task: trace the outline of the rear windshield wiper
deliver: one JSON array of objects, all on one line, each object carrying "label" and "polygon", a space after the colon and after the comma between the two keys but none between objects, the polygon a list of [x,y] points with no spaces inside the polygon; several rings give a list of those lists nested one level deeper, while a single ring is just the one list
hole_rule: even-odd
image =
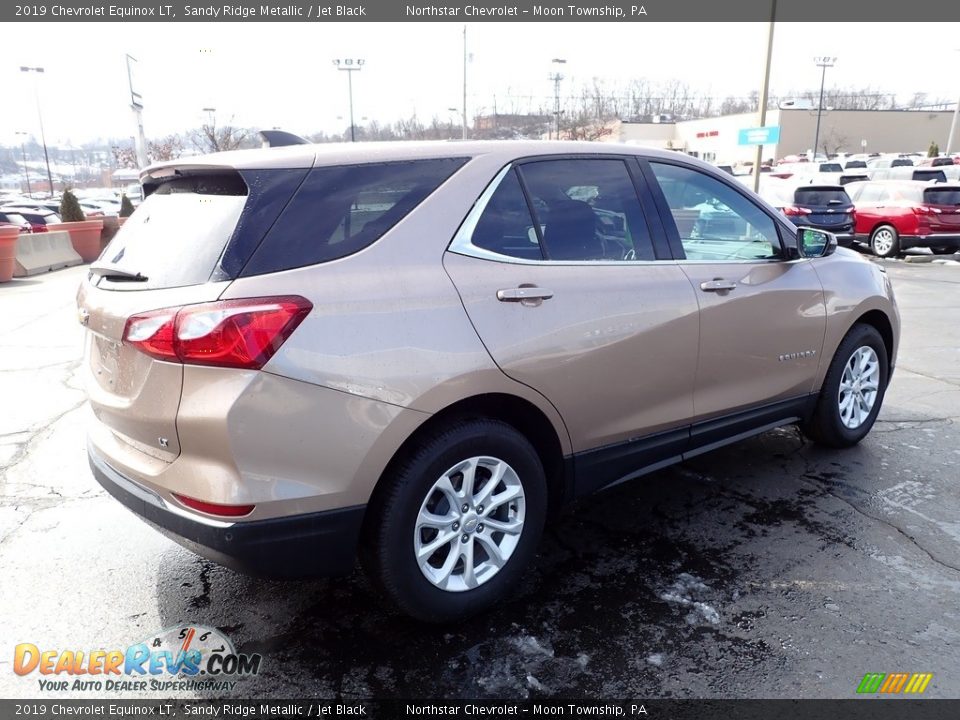
[{"label": "rear windshield wiper", "polygon": [[94,263],[90,265],[90,271],[99,274],[102,278],[114,280],[131,281],[140,282],[147,281],[148,277],[138,272],[131,272],[107,263]]}]

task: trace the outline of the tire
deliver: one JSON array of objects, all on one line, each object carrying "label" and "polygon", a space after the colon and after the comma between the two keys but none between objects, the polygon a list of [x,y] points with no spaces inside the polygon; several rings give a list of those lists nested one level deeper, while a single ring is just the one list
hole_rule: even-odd
[{"label": "tire", "polygon": [[946,248],[931,248],[934,255],[949,255],[957,253],[957,248],[948,247]]},{"label": "tire", "polygon": [[[424,622],[438,623],[458,621],[480,613],[504,598],[521,578],[534,555],[542,533],[547,511],[547,485],[541,461],[531,443],[512,426],[493,419],[464,419],[436,431],[421,439],[389,468],[371,502],[359,553],[366,573],[382,593],[405,613]],[[506,492],[516,493],[520,493],[494,506],[482,507],[483,496],[509,498]],[[472,470],[476,480],[471,494],[463,487]],[[474,574],[468,573],[464,553],[472,553]],[[495,471],[502,478],[496,487],[487,488]],[[495,554],[503,556],[501,563],[486,549],[496,544]],[[494,522],[499,526],[520,532],[490,530]],[[435,518],[437,522],[419,523],[421,517]],[[450,489],[437,489],[447,478]],[[430,554],[431,543],[438,548]],[[452,506],[455,495],[458,507]]]},{"label": "tire", "polygon": [[876,257],[887,258],[896,257],[900,252],[899,236],[896,228],[888,224],[878,226],[871,234],[869,241],[870,249]]},{"label": "tire", "polygon": [[[840,343],[828,369],[812,417],[800,427],[808,438],[819,444],[835,448],[852,447],[865,437],[873,426],[882,404],[888,379],[889,368],[886,347],[878,331],[870,325],[855,324]],[[858,367],[855,358],[872,357],[877,366],[875,373],[866,374],[859,384],[850,385],[850,374],[845,375],[850,364],[852,369]],[[863,411],[871,392],[862,388],[875,387],[868,411]],[[854,388],[861,388],[865,404],[857,403],[858,392]],[[847,389],[845,393],[840,392],[842,382]],[[847,404],[842,403],[846,397]]]}]

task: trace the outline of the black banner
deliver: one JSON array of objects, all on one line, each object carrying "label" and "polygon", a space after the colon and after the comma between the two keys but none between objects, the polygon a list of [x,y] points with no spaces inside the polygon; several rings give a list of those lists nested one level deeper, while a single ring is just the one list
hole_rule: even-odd
[{"label": "black banner", "polygon": [[871,697],[855,700],[551,700],[503,701],[477,700],[213,700],[0,700],[0,718],[7,720],[22,718],[41,720],[69,718],[215,718],[219,720],[298,720],[305,718],[492,718],[655,718],[659,720],[890,720],[954,720],[960,716],[960,700],[926,700],[880,699]]},{"label": "black banner", "polygon": [[[339,2],[296,0],[285,2],[258,2],[250,0],[231,0],[227,2],[191,2],[143,0],[41,0],[31,3],[4,4],[0,9],[0,22],[99,22],[122,21],[161,22],[261,22],[426,21],[480,22],[493,21],[558,22],[726,22],[769,21],[774,7],[774,0],[737,0],[731,3],[707,0],[477,0],[470,2],[447,0],[428,2],[421,0],[343,0]],[[775,16],[778,22],[886,22],[960,21],[960,3],[941,0],[917,0],[907,3],[888,0],[775,0]],[[952,29],[944,27],[944,37],[949,38]]]}]

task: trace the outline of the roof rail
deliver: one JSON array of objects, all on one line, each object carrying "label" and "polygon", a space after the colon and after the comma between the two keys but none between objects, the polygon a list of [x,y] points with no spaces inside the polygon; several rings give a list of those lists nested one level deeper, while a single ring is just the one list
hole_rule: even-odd
[{"label": "roof rail", "polygon": [[258,132],[262,139],[262,146],[263,148],[310,144],[308,140],[295,134],[280,130],[262,130]]}]

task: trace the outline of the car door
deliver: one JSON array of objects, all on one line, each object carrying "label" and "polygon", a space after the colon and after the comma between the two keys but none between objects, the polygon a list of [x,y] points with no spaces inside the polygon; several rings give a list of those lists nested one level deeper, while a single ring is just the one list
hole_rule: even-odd
[{"label": "car door", "polygon": [[680,265],[696,295],[700,310],[699,354],[694,394],[695,420],[703,420],[753,408],[789,404],[812,393],[823,344],[826,320],[822,284],[808,259],[789,259],[773,216],[740,189],[696,167],[665,161],[652,161],[645,166],[668,233]]},{"label": "car door", "polygon": [[[482,341],[503,373],[539,391],[561,412],[576,452],[625,443],[640,437],[686,426],[692,414],[698,326],[696,298],[681,268],[671,259],[657,259],[670,253],[648,194],[645,209],[638,198],[638,175],[626,159],[613,156],[535,159],[505,167],[480,198],[445,255],[444,264]],[[679,454],[686,439],[685,430],[663,441]],[[634,468],[645,460],[633,458]]]}]

